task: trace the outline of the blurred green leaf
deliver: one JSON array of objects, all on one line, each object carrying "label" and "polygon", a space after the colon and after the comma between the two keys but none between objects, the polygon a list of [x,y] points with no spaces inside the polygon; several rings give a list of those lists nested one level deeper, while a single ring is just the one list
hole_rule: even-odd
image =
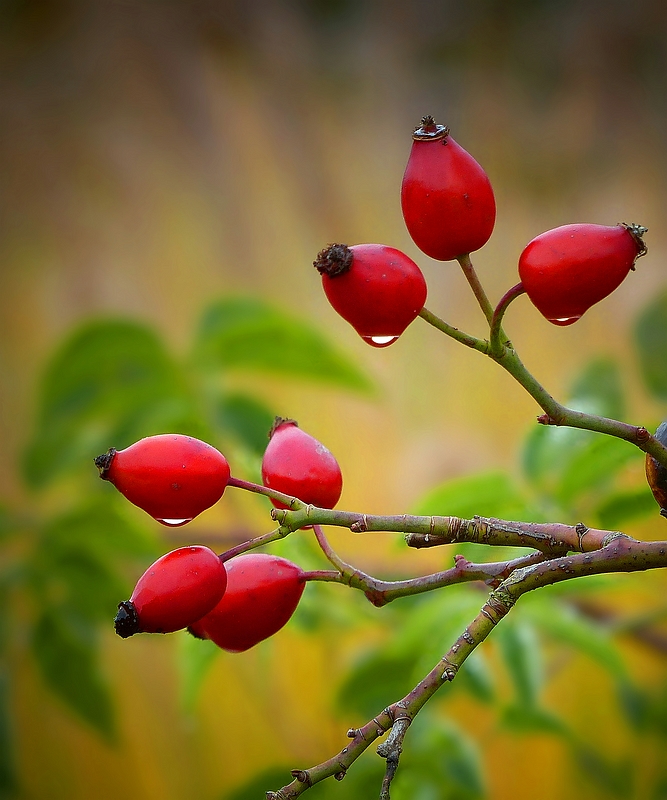
[{"label": "blurred green leaf", "polygon": [[188,713],[192,713],[195,709],[196,704],[202,685],[204,677],[221,651],[212,641],[199,639],[187,633],[183,632],[179,637],[179,663],[181,678],[180,688],[182,708]]},{"label": "blurred green leaf", "polygon": [[573,755],[580,768],[582,774],[590,781],[613,797],[617,797],[623,800],[635,796],[632,791],[635,774],[635,766],[631,756],[611,759],[598,752],[585,742],[579,741],[573,744]]},{"label": "blurred green leaf", "polygon": [[640,371],[646,386],[653,395],[660,400],[667,401],[667,292],[663,292],[647,305],[636,320],[634,330],[634,336],[638,354]]},{"label": "blurred green leaf", "polygon": [[539,732],[565,736],[568,732],[567,724],[551,710],[538,705],[525,705],[519,702],[510,704],[503,709],[501,719],[503,726],[517,733],[530,733]]},{"label": "blurred green leaf", "polygon": [[123,448],[137,438],[179,426],[179,432],[197,434],[195,423],[189,422],[193,416],[183,385],[183,377],[157,336],[147,327],[136,322],[117,320],[93,321],[76,330],[56,352],[48,364],[40,387],[38,424],[35,434],[26,451],[23,463],[23,473],[28,484],[34,487],[44,486],[72,467],[90,463],[95,456],[112,446]]},{"label": "blurred green leaf", "polygon": [[534,513],[523,494],[506,472],[490,471],[453,479],[438,486],[426,493],[417,503],[413,512],[418,515],[439,515],[454,516],[470,519],[475,515],[521,521],[533,521]]},{"label": "blurred green leaf", "polygon": [[203,317],[195,344],[194,356],[197,364],[208,370],[237,369],[280,374],[287,378],[295,376],[310,381],[316,381],[358,391],[369,392],[372,388],[372,383],[367,376],[317,329],[301,319],[297,314],[289,315],[255,298],[231,298],[222,300],[210,307]]},{"label": "blurred green leaf", "polygon": [[622,379],[618,363],[610,358],[595,358],[586,365],[572,384],[569,394],[573,407],[579,408],[583,404],[596,407],[595,413],[607,417],[618,419],[622,419],[625,412],[625,404]]},{"label": "blurred green leaf", "polygon": [[483,652],[478,648],[470,654],[457,674],[456,681],[459,687],[468,691],[478,700],[485,703],[492,703],[495,698],[495,683],[493,673]]},{"label": "blurred green leaf", "polygon": [[118,603],[128,597],[131,588],[126,575],[133,563],[151,560],[156,554],[156,543],[140,529],[129,523],[116,509],[115,499],[100,497],[88,501],[81,507],[52,519],[44,527],[40,534],[38,547],[34,549],[27,563],[34,591],[44,607],[66,607],[83,619],[111,624]]},{"label": "blurred green leaf", "polygon": [[420,798],[431,800],[481,800],[486,794],[480,758],[478,749],[464,731],[449,720],[430,714],[418,717],[407,732],[405,747],[391,792],[394,800],[416,800]]},{"label": "blurred green leaf", "polygon": [[516,693],[517,701],[516,705],[524,707],[537,707],[539,703],[539,695],[544,679],[544,668],[541,655],[541,645],[533,626],[524,619],[517,619],[509,618],[495,632],[495,641]]},{"label": "blurred green leaf", "polygon": [[567,644],[576,651],[591,658],[617,679],[625,680],[627,673],[621,653],[609,633],[599,624],[589,619],[571,605],[557,600],[544,599],[536,595],[522,609],[522,616],[530,619],[543,633],[562,644]]},{"label": "blurred green leaf", "polygon": [[564,465],[558,488],[558,496],[563,504],[571,504],[581,495],[594,489],[598,491],[612,482],[619,470],[632,461],[637,461],[644,458],[642,451],[625,441],[613,437],[597,434],[586,446],[578,449]]},{"label": "blurred green leaf", "polygon": [[406,695],[412,687],[410,677],[415,655],[408,652],[396,653],[387,650],[379,649],[365,653],[351,669],[338,689],[336,703],[340,710],[355,714],[365,720],[370,719],[385,707]]},{"label": "blurred green leaf", "polygon": [[10,700],[11,694],[8,673],[4,668],[0,668],[0,800],[8,800],[18,795],[18,781],[15,769],[12,730],[10,715]]},{"label": "blurred green leaf", "polygon": [[109,740],[114,740],[116,733],[114,717],[110,694],[99,669],[97,639],[94,628],[66,615],[63,610],[49,610],[43,612],[32,633],[31,647],[42,675],[48,685],[67,707],[105,736]]},{"label": "blurred green leaf", "polygon": [[654,515],[659,516],[659,508],[648,486],[644,485],[638,488],[615,493],[607,497],[595,510],[598,520],[598,524],[605,529],[614,529],[626,523]]},{"label": "blurred green leaf", "polygon": [[258,456],[262,456],[268,443],[269,432],[276,416],[264,404],[250,396],[240,393],[229,393],[222,398],[217,408],[217,420],[224,432],[232,434],[238,440],[249,450]]}]

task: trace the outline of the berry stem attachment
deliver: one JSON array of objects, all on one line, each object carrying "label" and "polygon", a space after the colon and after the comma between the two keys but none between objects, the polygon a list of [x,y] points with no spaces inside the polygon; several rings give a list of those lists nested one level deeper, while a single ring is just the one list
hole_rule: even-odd
[{"label": "berry stem attachment", "polygon": [[519,283],[507,291],[499,302],[494,311],[490,326],[490,335],[489,339],[491,348],[491,353],[493,357],[498,357],[502,352],[504,347],[507,346],[507,342],[503,341],[502,326],[502,321],[505,313],[511,302],[525,292],[523,285]]},{"label": "berry stem attachment", "polygon": [[276,500],[288,506],[292,510],[302,510],[307,508],[307,505],[297,498],[279,491],[260,485],[251,482],[236,478],[230,477],[227,485],[263,495],[269,499]]},{"label": "berry stem attachment", "polygon": [[221,553],[219,557],[224,562],[229,560],[241,554],[255,549],[262,546],[284,538],[289,532],[285,527],[279,527],[270,532],[241,543]]}]

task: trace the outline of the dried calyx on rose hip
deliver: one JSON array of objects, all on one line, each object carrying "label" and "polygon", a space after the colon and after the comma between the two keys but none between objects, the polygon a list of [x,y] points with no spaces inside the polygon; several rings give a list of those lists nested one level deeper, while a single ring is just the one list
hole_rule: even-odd
[{"label": "dried calyx on rose hip", "polygon": [[418,315],[425,303],[427,292],[426,282],[418,265],[402,252],[392,247],[379,244],[364,244],[349,246],[342,244],[331,244],[320,252],[313,264],[320,273],[325,293],[333,308],[347,321],[351,324],[364,341],[375,347],[384,347],[394,343],[407,327]]},{"label": "dried calyx on rose hip", "polygon": [[[660,507],[660,513],[667,518],[667,467],[659,463],[654,457],[647,453],[645,460],[645,469],[647,481],[655,499]],[[658,427],[654,437],[663,445],[667,447],[667,422],[663,422]]]},{"label": "dried calyx on rose hip", "polygon": [[273,635],[285,625],[294,613],[305,587],[306,577],[300,567],[284,558],[267,554],[250,553],[233,558],[226,562],[228,582],[225,594],[215,607],[205,616],[187,628],[196,638],[209,639],[221,648],[230,652],[242,652]]},{"label": "dried calyx on rose hip", "polygon": [[195,438],[178,434],[163,434],[144,438],[123,450],[117,451],[113,448],[95,459],[101,478],[110,481],[130,502],[144,510],[162,524],[172,527],[183,525],[214,504],[222,497],[230,477],[229,464],[223,455],[212,446]]},{"label": "dried calyx on rose hip", "polygon": [[[264,486],[284,493],[297,498],[308,504],[324,508],[333,508],[339,500],[342,490],[342,474],[337,461],[333,455],[323,444],[300,428],[295,420],[276,417],[262,461],[262,479]],[[276,508],[287,508],[283,503],[271,500]]]},{"label": "dried calyx on rose hip", "polygon": [[227,584],[227,571],[219,556],[206,546],[194,545],[177,549],[159,558],[139,579],[129,601],[120,602],[115,620],[115,630],[120,637],[126,638],[136,633],[169,633],[185,628],[209,612],[223,597]]},{"label": "dried calyx on rose hip", "polygon": [[574,323],[591,307],[616,289],[634,267],[636,260],[648,251],[642,237],[648,229],[640,225],[623,223],[613,226],[580,223],[561,226],[539,235],[525,247],[519,259],[519,274],[523,287],[534,305],[550,322],[562,326]]},{"label": "dried calyx on rose hip", "polygon": [[493,231],[496,215],[495,200],[491,184],[484,170],[470,154],[456,143],[446,126],[437,124],[432,116],[425,116],[413,133],[413,143],[401,186],[401,204],[406,227],[418,248],[427,255],[440,261],[449,261],[478,250],[487,242]]}]

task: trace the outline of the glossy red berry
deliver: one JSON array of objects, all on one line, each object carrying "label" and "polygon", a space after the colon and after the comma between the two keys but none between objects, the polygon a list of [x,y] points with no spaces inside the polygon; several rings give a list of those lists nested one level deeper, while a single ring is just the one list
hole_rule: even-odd
[{"label": "glossy red berry", "polygon": [[130,502],[141,508],[161,523],[173,527],[185,524],[218,501],[224,492],[230,477],[230,470],[227,460],[218,450],[202,441],[188,436],[176,434],[164,434],[144,438],[120,452],[112,448],[105,454],[94,460],[100,471],[100,477],[111,482]]},{"label": "glossy red berry", "polygon": [[402,182],[401,195],[402,210],[407,229],[418,248],[427,255],[437,260],[448,261],[478,250],[488,241],[494,228],[496,213],[495,197],[488,177],[478,162],[451,137],[446,126],[436,124],[432,116],[425,116],[413,133],[413,144]]},{"label": "glossy red berry", "polygon": [[634,266],[636,259],[647,251],[641,236],[648,230],[642,226],[620,224],[613,226],[593,224],[570,224],[547,231],[529,242],[521,254],[519,261],[519,274],[523,287],[534,305],[550,322],[562,326],[574,323],[591,307],[616,289]]},{"label": "glossy red berry", "polygon": [[208,638],[223,649],[232,652],[242,652],[274,634],[286,624],[296,609],[305,586],[305,575],[299,567],[286,559],[267,554],[250,553],[238,556],[226,562],[228,579],[226,592],[214,609],[190,627],[190,631],[200,638]]},{"label": "glossy red berry", "polygon": [[196,545],[177,549],[161,557],[139,579],[129,601],[120,602],[115,620],[115,630],[123,639],[140,632],[155,633],[167,633],[185,628],[209,612],[223,597],[227,584],[227,572],[225,566],[218,556],[208,547]]},{"label": "glossy red berry", "polygon": [[385,347],[396,341],[410,323],[417,317],[425,302],[427,293],[426,282],[420,269],[414,261],[397,249],[379,244],[362,244],[349,247],[343,244],[332,244],[319,253],[313,264],[322,275],[323,288],[331,305],[345,320],[349,322],[366,342],[376,347]]},{"label": "glossy red berry", "polygon": [[[342,490],[342,475],[339,465],[332,453],[316,439],[298,427],[296,421],[277,417],[271,432],[269,441],[262,460],[262,479],[265,486],[298,498],[305,503],[324,508],[333,508],[339,500]],[[277,501],[272,501],[275,507],[283,508],[287,507]]]}]

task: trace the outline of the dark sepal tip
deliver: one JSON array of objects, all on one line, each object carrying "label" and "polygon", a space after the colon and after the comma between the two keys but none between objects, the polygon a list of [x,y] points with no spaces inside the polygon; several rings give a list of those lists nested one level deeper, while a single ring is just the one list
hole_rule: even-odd
[{"label": "dark sepal tip", "polygon": [[117,613],[114,622],[116,633],[122,638],[127,638],[139,632],[139,619],[137,611],[134,605],[131,601],[124,601],[119,604]]},{"label": "dark sepal tip", "polygon": [[112,447],[105,453],[96,457],[94,460],[95,466],[100,470],[100,478],[107,479],[107,474],[113,460],[117,452],[116,448]]},{"label": "dark sepal tip", "polygon": [[320,251],[313,264],[321,275],[326,275],[331,278],[341,275],[350,270],[353,260],[353,253],[348,245],[340,243],[334,243]]}]

